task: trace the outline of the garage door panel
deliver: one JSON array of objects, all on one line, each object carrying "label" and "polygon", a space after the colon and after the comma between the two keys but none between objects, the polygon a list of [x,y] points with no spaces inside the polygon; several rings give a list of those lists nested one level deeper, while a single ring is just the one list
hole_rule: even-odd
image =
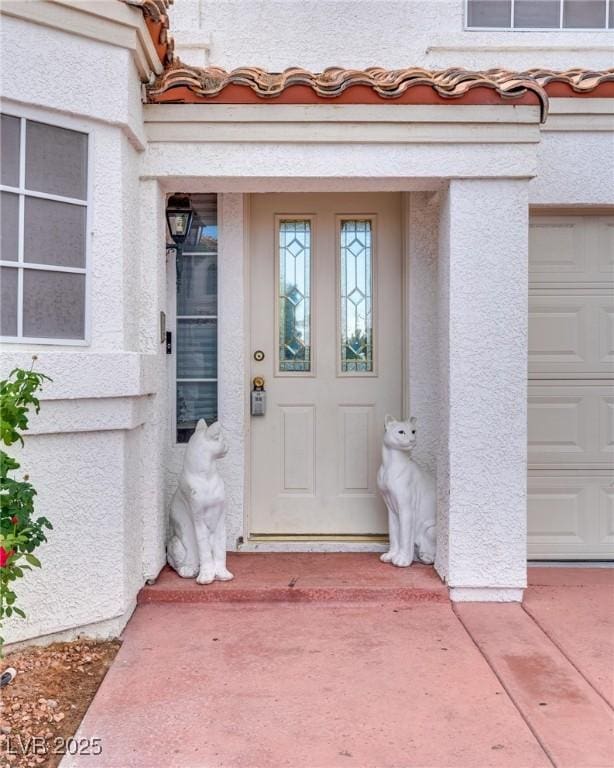
[{"label": "garage door panel", "polygon": [[587,267],[584,257],[584,246],[585,234],[581,218],[558,218],[539,217],[531,221],[529,233],[529,266],[531,279],[555,278],[558,282],[560,274],[565,274],[569,279],[576,280],[587,272]]},{"label": "garage door panel", "polygon": [[536,559],[614,559],[614,217],[588,214],[580,216],[534,215],[529,224],[529,388],[528,411],[528,536],[529,556]]},{"label": "garage door panel", "polygon": [[614,481],[604,484],[599,489],[599,536],[598,540],[601,545],[608,547],[608,551],[612,553],[612,557],[614,557]]},{"label": "garage door panel", "polygon": [[604,396],[600,401],[599,405],[601,411],[599,421],[599,435],[601,452],[606,455],[610,456],[611,461],[614,461],[614,387],[609,388],[609,396]]},{"label": "garage door panel", "polygon": [[546,377],[566,376],[587,378],[614,375],[614,298],[609,292],[602,294],[588,293],[566,290],[559,292],[531,292],[529,299],[529,367],[530,375]]},{"label": "garage door panel", "polygon": [[598,262],[601,281],[610,282],[614,279],[614,221],[610,220],[604,220],[597,223],[594,228],[596,240],[595,247],[599,255]]},{"label": "garage door panel", "polygon": [[608,559],[614,555],[614,498],[609,477],[602,473],[551,474],[530,472],[528,482],[528,554],[530,558],[557,557],[564,559],[575,559],[587,557]]},{"label": "garage door panel", "polygon": [[610,306],[610,302],[606,303],[598,308],[598,362],[605,365],[611,370],[614,365],[614,301],[613,299]]},{"label": "garage door panel", "polygon": [[528,408],[528,456],[529,466],[552,466],[570,468],[608,468],[612,466],[614,442],[613,388],[607,385],[567,384],[563,385],[546,383],[538,384],[532,382],[529,387]]},{"label": "garage door panel", "polygon": [[534,482],[530,484],[528,505],[530,511],[529,536],[532,542],[537,543],[553,542],[559,544],[581,544],[585,542],[583,533],[586,527],[581,518],[588,505],[589,488],[581,481],[565,485],[550,481],[543,483]]},{"label": "garage door panel", "polygon": [[534,285],[558,284],[572,284],[586,286],[604,287],[614,282],[614,224],[609,217],[586,216],[582,217],[536,216],[531,219],[529,234],[529,278]]}]

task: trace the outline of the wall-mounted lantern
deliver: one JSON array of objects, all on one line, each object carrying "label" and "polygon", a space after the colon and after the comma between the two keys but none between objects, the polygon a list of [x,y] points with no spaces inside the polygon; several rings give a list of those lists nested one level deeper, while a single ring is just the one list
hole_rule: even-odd
[{"label": "wall-mounted lantern", "polygon": [[188,235],[193,216],[193,210],[191,206],[190,198],[186,195],[174,194],[169,199],[167,203],[166,216],[170,234],[175,244],[181,246]]},{"label": "wall-mounted lantern", "polygon": [[182,269],[181,248],[189,232],[194,213],[191,204],[189,196],[176,193],[170,197],[167,203],[166,214],[169,232],[175,244],[176,256],[176,270],[177,280],[180,281]]}]

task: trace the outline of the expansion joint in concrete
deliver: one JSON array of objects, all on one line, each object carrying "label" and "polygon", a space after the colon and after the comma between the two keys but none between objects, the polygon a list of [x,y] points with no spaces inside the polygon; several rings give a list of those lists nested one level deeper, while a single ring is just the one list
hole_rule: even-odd
[{"label": "expansion joint in concrete", "polygon": [[512,703],[534,738],[541,748],[551,764],[554,768],[558,768],[553,756],[544,743],[526,716],[512,692],[499,674],[495,666],[472,634],[460,615],[454,603],[451,603],[452,611],[474,645],[487,664]]}]

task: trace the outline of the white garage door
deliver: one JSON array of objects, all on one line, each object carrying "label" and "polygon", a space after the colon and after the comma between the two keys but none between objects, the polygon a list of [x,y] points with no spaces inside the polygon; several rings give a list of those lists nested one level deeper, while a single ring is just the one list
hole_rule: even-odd
[{"label": "white garage door", "polygon": [[528,534],[530,559],[614,559],[614,216],[553,216],[537,215],[532,217],[530,232],[528,457],[529,467]]}]

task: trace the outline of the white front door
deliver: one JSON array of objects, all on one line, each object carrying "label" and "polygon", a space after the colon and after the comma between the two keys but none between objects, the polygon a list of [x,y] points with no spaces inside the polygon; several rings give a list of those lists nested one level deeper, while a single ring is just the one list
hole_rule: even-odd
[{"label": "white front door", "polygon": [[386,511],[375,487],[385,413],[401,416],[403,353],[402,310],[403,296],[400,194],[271,194],[251,196],[251,372],[265,380],[266,413],[251,418],[251,496],[250,531],[252,535],[374,535],[387,533]]}]

